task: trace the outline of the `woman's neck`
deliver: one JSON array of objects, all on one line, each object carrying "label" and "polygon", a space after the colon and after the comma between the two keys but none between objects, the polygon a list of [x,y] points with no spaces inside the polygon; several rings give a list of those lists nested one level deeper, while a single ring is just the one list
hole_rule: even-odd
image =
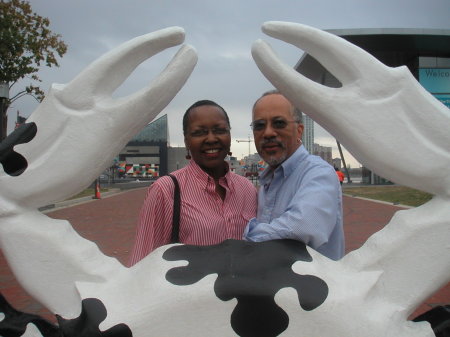
[{"label": "woman's neck", "polygon": [[224,162],[222,166],[208,169],[203,168],[203,170],[217,182],[220,178],[225,176],[228,170],[228,165]]}]

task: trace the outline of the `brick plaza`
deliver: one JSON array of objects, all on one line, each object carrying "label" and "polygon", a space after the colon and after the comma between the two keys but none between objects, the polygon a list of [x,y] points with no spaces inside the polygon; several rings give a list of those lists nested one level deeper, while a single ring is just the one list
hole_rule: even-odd
[{"label": "brick plaza", "polygon": [[[115,257],[122,263],[126,265],[128,257],[134,238],[134,233],[139,211],[145,196],[146,188],[138,188],[115,194],[98,200],[91,200],[51,211],[45,212],[49,217],[68,220],[80,235],[96,243],[104,254]],[[344,196],[343,204],[344,212],[344,225],[346,240],[346,248],[347,252],[357,249],[366,241],[369,236],[383,228],[390,220],[393,214],[403,208],[393,205]],[[15,308],[21,311],[39,314],[51,321],[56,322],[55,317],[33,299],[27,295],[16,281],[0,251],[0,291]],[[413,317],[428,310],[437,305],[450,304],[450,284],[448,284],[428,299],[414,312]]]}]

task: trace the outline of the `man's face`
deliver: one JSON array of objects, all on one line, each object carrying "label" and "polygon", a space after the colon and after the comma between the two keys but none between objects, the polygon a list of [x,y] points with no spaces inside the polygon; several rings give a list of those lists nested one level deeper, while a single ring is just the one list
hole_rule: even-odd
[{"label": "man's face", "polygon": [[283,96],[279,94],[272,94],[260,98],[256,104],[253,111],[253,131],[256,148],[261,157],[272,167],[276,167],[292,155],[300,145],[303,131],[303,125],[294,121],[294,117],[292,113],[293,108],[290,102]]}]

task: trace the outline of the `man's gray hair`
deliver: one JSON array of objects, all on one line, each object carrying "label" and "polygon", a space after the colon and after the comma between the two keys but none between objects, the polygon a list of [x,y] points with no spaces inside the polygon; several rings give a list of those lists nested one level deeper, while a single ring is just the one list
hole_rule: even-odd
[{"label": "man's gray hair", "polygon": [[[293,117],[296,122],[302,123],[303,118],[302,115],[303,115],[301,111],[291,103],[292,107],[292,108],[291,112]],[[258,101],[262,98],[266,96],[276,94],[284,96],[279,90],[275,89],[264,92],[257,100],[256,100],[253,106],[252,111],[254,111],[254,109]]]}]

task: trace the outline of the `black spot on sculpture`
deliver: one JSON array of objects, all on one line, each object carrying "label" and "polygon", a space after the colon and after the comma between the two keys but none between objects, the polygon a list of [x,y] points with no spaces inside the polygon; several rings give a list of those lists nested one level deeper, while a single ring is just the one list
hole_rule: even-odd
[{"label": "black spot on sculpture", "polygon": [[214,290],[217,297],[224,301],[236,298],[238,303],[231,316],[231,326],[238,335],[248,337],[256,336],[261,337],[277,336],[289,326],[289,316],[275,303],[274,296],[282,288],[291,287],[296,289],[300,306],[307,311],[315,309],[324,302],[328,294],[328,286],[322,279],[311,275],[300,275],[293,272],[291,268],[296,261],[312,261],[311,257],[303,243],[291,240],[277,240],[259,243],[231,240],[226,240],[222,244],[214,246],[175,246],[169,249],[163,254],[163,258],[169,261],[180,260],[187,260],[189,265],[172,269],[167,272],[166,279],[170,282],[177,285],[189,285],[197,282],[209,274],[217,273],[218,277],[214,285]]},{"label": "black spot on sculpture", "polygon": [[106,318],[107,312],[101,300],[90,298],[82,301],[82,311],[79,317],[75,319],[68,320],[56,315],[59,325],[54,325],[38,315],[30,314],[18,311],[13,308],[0,293],[0,312],[5,316],[3,320],[0,319],[0,337],[21,337],[26,331],[28,324],[34,324],[43,337],[132,337],[132,333],[128,326],[124,324],[119,324],[103,332],[99,331],[99,324]]},{"label": "black spot on sculpture", "polygon": [[0,336],[5,337],[21,337],[25,333],[28,324],[34,324],[36,327],[44,337],[60,337],[61,335],[58,327],[37,315],[21,312],[14,309],[0,293],[0,313],[4,313],[4,318],[0,320]]},{"label": "black spot on sculpture", "polygon": [[107,311],[104,305],[100,300],[93,298],[89,298],[82,301],[82,312],[78,318],[71,320],[66,320],[57,315],[57,318],[62,332],[62,336],[67,337],[132,337],[132,333],[129,327],[124,324],[118,324],[103,332],[99,330],[99,325],[107,317]]},{"label": "black spot on sculpture", "polygon": [[27,160],[20,154],[14,151],[14,146],[25,143],[27,143],[32,140],[35,136],[37,131],[36,123],[25,123],[20,126],[15,130],[6,138],[0,143],[0,162],[2,165],[5,172],[6,173],[11,176],[17,176],[23,173],[26,169],[28,165]]},{"label": "black spot on sculpture", "polygon": [[413,319],[413,321],[418,322],[425,321],[429,322],[431,326],[436,337],[450,337],[450,305],[443,306],[439,306],[435,307]]},{"label": "black spot on sculpture", "polygon": [[[188,46],[182,46],[167,67],[149,86],[127,97],[114,98],[112,94],[139,63],[165,49],[184,42],[184,30],[173,27],[132,39],[95,62],[68,84],[53,86],[32,117],[41,132],[34,140],[16,149],[28,162],[28,168],[21,174],[26,165],[0,172],[0,246],[17,279],[24,289],[53,313],[69,318],[78,310],[86,292],[108,304],[110,334],[130,336],[126,321],[135,337],[201,336],[228,337],[237,333],[243,336],[304,336],[425,337],[433,336],[430,324],[410,322],[408,317],[425,299],[449,281],[450,261],[448,254],[450,207],[450,176],[445,168],[450,167],[450,134],[444,126],[450,125],[450,110],[425,91],[406,67],[390,69],[361,49],[332,34],[294,23],[269,22],[264,24],[263,31],[273,37],[293,44],[314,57],[342,83],[341,88],[329,88],[312,82],[278,59],[268,44],[261,40],[253,43],[252,54],[258,66],[269,81],[300,109],[306,111],[345,146],[363,164],[390,181],[433,194],[433,199],[420,207],[397,212],[390,222],[360,248],[338,261],[332,261],[298,243],[285,242],[288,247],[277,247],[277,242],[256,244],[228,242],[221,247],[163,247],[128,270],[114,258],[104,255],[96,245],[80,236],[67,221],[51,218],[39,212],[38,208],[78,193],[98,176],[130,139],[161,112],[187,80],[197,60],[195,50]],[[167,248],[167,259],[188,259],[190,266],[171,270],[166,277],[158,272],[169,265],[159,257]],[[101,335],[97,327],[107,311],[99,304],[100,317],[86,313],[86,323],[93,328],[84,334]],[[218,303],[211,291],[212,287],[224,301],[236,297],[238,305],[228,325],[229,303]],[[16,141],[1,147],[1,164],[6,167]],[[193,308],[194,316],[185,314],[190,299],[197,296],[208,308]],[[204,288],[167,284],[165,277],[180,284],[194,283],[209,273],[215,273],[199,282]],[[77,335],[70,327],[82,326],[81,320],[68,321],[65,336]],[[431,325],[442,331],[444,314]],[[300,275],[302,268],[326,281]],[[280,301],[278,305],[291,315],[289,319],[273,301],[274,293]],[[294,315],[297,304],[311,311]],[[290,287],[299,293],[293,299],[291,291],[277,291],[283,287]],[[316,292],[306,287],[316,279]],[[255,313],[247,311],[251,300],[255,305]],[[309,251],[314,261],[297,263],[290,267],[297,260],[310,260]],[[261,294],[261,302],[253,300]],[[248,279],[248,286],[240,279]]]}]

